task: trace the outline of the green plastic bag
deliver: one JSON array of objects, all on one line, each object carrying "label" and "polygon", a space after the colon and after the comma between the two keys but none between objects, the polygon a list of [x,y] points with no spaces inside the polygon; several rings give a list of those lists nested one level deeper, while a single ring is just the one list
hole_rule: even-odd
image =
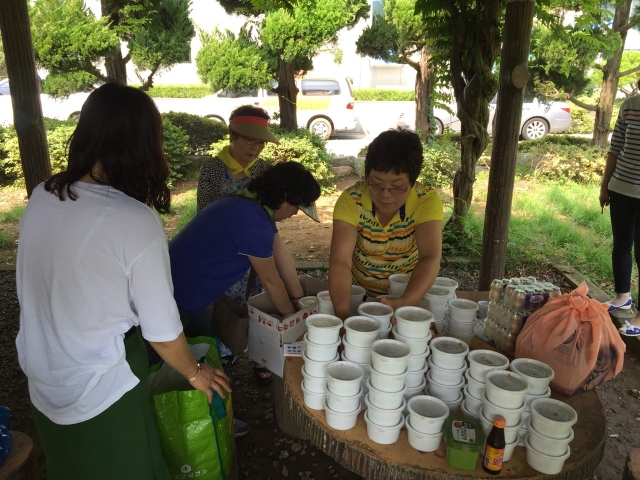
[{"label": "green plastic bag", "polygon": [[[230,472],[235,453],[235,443],[233,413],[230,393],[226,393],[224,400],[215,391],[213,403],[209,405],[205,394],[192,388],[188,381],[169,366],[161,362],[151,367],[148,379],[148,384],[152,406],[158,426],[163,454],[173,479],[225,480]],[[216,340],[208,337],[195,337],[187,340],[195,357],[216,368],[222,369]]]}]

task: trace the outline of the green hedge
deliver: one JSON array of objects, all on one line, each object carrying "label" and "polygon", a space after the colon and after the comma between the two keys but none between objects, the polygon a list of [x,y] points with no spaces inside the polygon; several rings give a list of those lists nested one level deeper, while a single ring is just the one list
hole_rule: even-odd
[{"label": "green hedge", "polygon": [[208,84],[191,84],[189,85],[155,85],[146,92],[150,97],[171,98],[202,98],[215,93]]},{"label": "green hedge", "polygon": [[415,92],[412,90],[394,90],[372,89],[361,89],[352,91],[355,101],[415,101]]},{"label": "green hedge", "polygon": [[186,113],[170,112],[162,115],[163,119],[167,119],[173,125],[181,128],[188,136],[187,146],[188,150],[188,154],[193,155],[199,154],[203,155],[209,150],[212,144],[218,142],[228,134],[228,127],[222,122]]}]

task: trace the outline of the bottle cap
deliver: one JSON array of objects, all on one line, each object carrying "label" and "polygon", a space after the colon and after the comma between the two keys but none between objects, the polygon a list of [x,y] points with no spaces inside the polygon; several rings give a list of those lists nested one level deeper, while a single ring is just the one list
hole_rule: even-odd
[{"label": "bottle cap", "polygon": [[504,417],[500,415],[496,415],[494,418],[493,423],[494,426],[500,428],[505,428],[506,426],[506,421]]}]

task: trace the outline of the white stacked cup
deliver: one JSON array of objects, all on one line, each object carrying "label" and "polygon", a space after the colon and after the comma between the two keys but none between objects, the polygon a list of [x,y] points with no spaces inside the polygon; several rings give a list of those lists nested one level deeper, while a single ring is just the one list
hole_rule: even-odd
[{"label": "white stacked cup", "polygon": [[351,362],[343,361],[338,361],[327,366],[326,371],[327,376],[326,391],[326,398],[324,407],[326,419],[329,426],[338,430],[347,430],[353,428],[356,424],[358,415],[361,410],[361,403],[360,399],[363,393],[362,379],[364,374],[363,369],[358,365]]},{"label": "white stacked cup", "polygon": [[365,399],[366,407],[365,418],[369,438],[376,443],[385,444],[395,443],[399,437],[400,430],[404,424],[403,412],[406,405],[404,394],[406,390],[405,380],[408,374],[407,364],[411,353],[410,348],[403,343],[396,340],[383,339],[375,341],[371,348],[372,353],[371,362],[371,374],[367,385],[369,390]]},{"label": "white stacked cup", "polygon": [[352,285],[351,287],[350,310],[352,315],[356,315],[358,306],[364,302],[366,295],[366,291],[363,287],[356,285]]},{"label": "white stacked cup", "polygon": [[313,314],[306,318],[307,333],[302,337],[305,344],[303,355],[304,364],[302,369],[303,379],[301,387],[304,395],[304,402],[309,408],[323,410],[326,397],[324,386],[326,382],[326,366],[338,360],[337,350],[340,343],[340,330],[343,324],[342,320],[332,315],[324,314]]},{"label": "white stacked cup", "polygon": [[330,294],[328,290],[322,291],[317,294],[318,304],[318,309],[320,313],[326,313],[324,314],[334,315],[334,310],[330,296]]},{"label": "white stacked cup", "polygon": [[476,320],[476,313],[479,307],[477,302],[465,299],[454,298],[448,301],[448,318],[446,328],[446,335],[465,341],[469,346],[474,335],[473,331]]},{"label": "white stacked cup", "polygon": [[483,398],[486,387],[485,376],[489,371],[500,370],[506,370],[509,366],[509,361],[507,357],[497,352],[489,350],[473,350],[468,355],[469,369],[465,372],[466,384],[464,388],[464,393],[465,399],[462,405],[463,411],[476,418],[480,419],[480,411],[483,405]]},{"label": "white stacked cup", "polygon": [[[364,391],[363,394],[366,394],[368,390],[366,382],[370,375],[371,346],[377,339],[377,335],[381,328],[380,323],[376,320],[370,317],[364,316],[354,316],[346,319],[344,323],[345,330],[345,334],[342,339],[344,349],[342,353],[342,359],[356,363],[363,369],[364,373],[362,381]],[[366,408],[364,398],[362,398],[362,407]]]},{"label": "white stacked cup", "polygon": [[410,278],[410,274],[393,274],[389,276],[389,286],[388,293],[400,297],[403,295],[409,282]]},{"label": "white stacked cup", "polygon": [[430,344],[431,355],[428,360],[429,370],[426,377],[428,385],[424,393],[440,399],[449,407],[451,414],[455,414],[463,399],[462,390],[464,386],[464,374],[466,370],[466,364],[465,359],[469,351],[468,345],[463,341],[453,338],[440,336],[432,340]]},{"label": "white stacked cup", "polygon": [[409,373],[406,379],[406,386],[409,388],[415,388],[422,384],[425,379],[425,375],[428,369],[426,358],[429,354],[429,350],[428,343],[431,338],[431,325],[433,322],[433,317],[432,313],[419,307],[408,306],[398,308],[394,313],[396,320],[396,324],[392,330],[394,338],[408,345],[411,350],[411,355],[409,358],[407,365]]},{"label": "white stacked cup", "polygon": [[443,401],[431,396],[419,395],[410,399],[408,403],[408,415],[406,421],[408,440],[411,446],[420,451],[425,452],[432,452],[438,449],[441,442],[442,436],[443,424],[450,414],[450,409]]},{"label": "white stacked cup", "polygon": [[358,306],[357,310],[358,315],[365,316],[376,319],[381,324],[381,329],[378,333],[378,339],[387,339],[392,328],[391,323],[391,318],[394,312],[392,307],[378,302],[365,302]]}]

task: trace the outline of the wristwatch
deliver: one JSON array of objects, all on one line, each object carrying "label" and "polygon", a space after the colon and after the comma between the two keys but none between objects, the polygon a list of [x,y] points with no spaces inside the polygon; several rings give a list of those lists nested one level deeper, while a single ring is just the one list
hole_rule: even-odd
[{"label": "wristwatch", "polygon": [[197,364],[197,370],[195,374],[191,377],[186,379],[190,382],[194,382],[198,375],[202,370],[202,367],[200,363],[198,361]]}]

